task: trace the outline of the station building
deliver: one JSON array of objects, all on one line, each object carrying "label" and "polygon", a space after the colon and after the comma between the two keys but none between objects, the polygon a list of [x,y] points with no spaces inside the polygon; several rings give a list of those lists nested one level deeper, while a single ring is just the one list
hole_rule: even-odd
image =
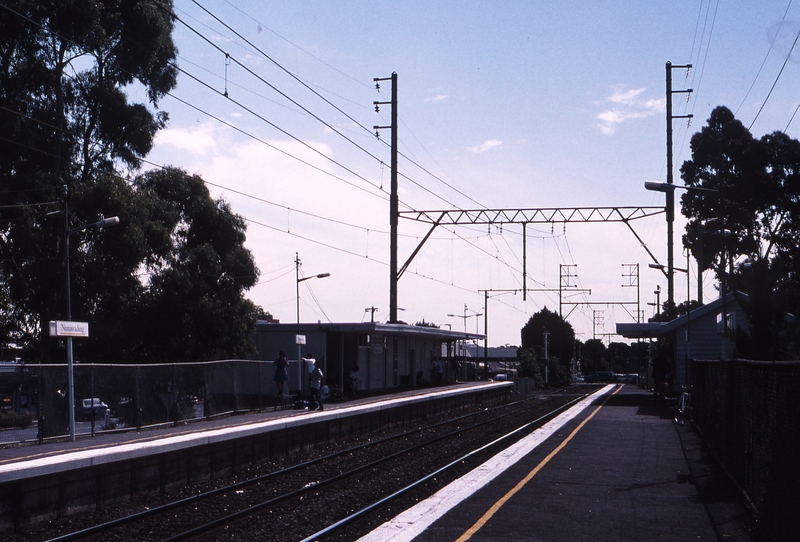
[{"label": "station building", "polygon": [[433,383],[435,376],[434,358],[442,364],[443,379],[458,379],[447,359],[451,359],[461,350],[460,345],[468,341],[483,340],[484,335],[446,330],[433,327],[372,322],[358,323],[314,323],[286,324],[260,320],[257,325],[256,344],[258,360],[275,360],[282,349],[290,363],[289,385],[291,389],[303,389],[304,383],[300,377],[298,359],[312,356],[321,362],[326,384],[344,389],[347,377],[353,367],[359,366],[359,391],[373,392],[421,384],[420,380]]},{"label": "station building", "polygon": [[[734,330],[740,327],[746,330],[749,326],[741,303],[748,297],[740,292],[729,292],[724,299],[721,297],[668,322],[626,323],[617,323],[616,330],[619,335],[632,339],[666,339],[671,347],[667,353],[667,359],[661,360],[665,365],[663,371],[668,387],[667,394],[680,393],[681,388],[691,382],[690,367],[689,360],[729,360],[734,356],[735,345],[731,335],[724,333],[726,320],[728,330]],[[648,378],[648,387],[653,387],[652,376],[652,367],[659,360],[651,360]]]}]

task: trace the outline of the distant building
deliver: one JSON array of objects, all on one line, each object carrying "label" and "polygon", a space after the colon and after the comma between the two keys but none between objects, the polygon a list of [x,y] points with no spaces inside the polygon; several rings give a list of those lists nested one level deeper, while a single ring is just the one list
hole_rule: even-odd
[{"label": "distant building", "polygon": [[[517,353],[520,347],[511,345],[504,345],[506,346],[490,347],[488,349],[488,358],[493,359],[512,360],[517,359]],[[464,356],[480,359],[484,359],[484,348],[481,344],[469,343],[465,346]]]}]

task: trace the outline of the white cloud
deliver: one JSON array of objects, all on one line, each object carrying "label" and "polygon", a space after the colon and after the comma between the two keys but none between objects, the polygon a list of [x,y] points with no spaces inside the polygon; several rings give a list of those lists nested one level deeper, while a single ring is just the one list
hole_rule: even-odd
[{"label": "white cloud", "polygon": [[482,153],[487,151],[491,149],[502,145],[502,141],[491,139],[493,140],[488,140],[483,143],[482,144],[470,147],[469,148],[470,151],[476,153]]},{"label": "white cloud", "polygon": [[615,105],[611,108],[600,112],[594,117],[599,121],[598,128],[604,135],[611,135],[615,133],[619,125],[630,120],[647,118],[665,110],[665,98],[656,99],[652,98],[646,99],[641,96],[647,88],[625,90],[617,90],[607,97],[606,101]]},{"label": "white cloud", "polygon": [[425,99],[425,102],[429,102],[445,100],[445,99],[449,98],[449,95],[445,94],[439,94],[434,97],[428,98]]},{"label": "white cloud", "polygon": [[660,112],[664,112],[666,108],[666,98],[650,99],[646,101],[642,104],[647,108],[657,113]]},{"label": "white cloud", "polygon": [[175,129],[168,128],[158,132],[155,141],[155,146],[167,146],[186,151],[194,155],[203,155],[215,149],[216,145],[213,127],[208,124],[202,124],[196,129],[187,129],[183,128]]},{"label": "white cloud", "polygon": [[639,89],[631,89],[627,91],[617,92],[608,97],[607,100],[613,103],[617,103],[630,104],[634,103],[635,98],[645,91],[645,88],[641,88]]}]

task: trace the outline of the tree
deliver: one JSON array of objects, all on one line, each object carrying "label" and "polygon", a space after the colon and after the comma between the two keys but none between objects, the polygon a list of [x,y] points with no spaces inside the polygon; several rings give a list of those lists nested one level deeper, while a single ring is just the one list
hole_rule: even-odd
[{"label": "tree", "polygon": [[764,143],[754,138],[726,107],[717,107],[712,112],[707,125],[691,138],[692,159],[685,162],[680,170],[686,186],[716,191],[714,193],[688,190],[681,197],[683,215],[690,219],[684,239],[686,245],[692,247],[694,253],[698,254],[702,243],[702,269],[714,269],[718,277],[730,272],[734,260],[741,255],[750,255],[757,258],[768,257],[772,250],[775,231],[780,225],[781,217],[775,213],[776,193],[775,178],[767,173],[768,157]]},{"label": "tree", "polygon": [[608,360],[607,351],[606,347],[600,339],[588,339],[583,345],[581,351],[582,366],[585,375],[591,375],[598,371],[610,370],[610,364]]},{"label": "tree", "polygon": [[144,347],[144,357],[162,360],[218,359],[224,357],[243,357],[254,352],[252,340],[259,310],[253,303],[243,297],[244,292],[256,284],[259,273],[252,255],[244,246],[246,227],[243,218],[233,213],[223,200],[213,200],[201,178],[175,169],[153,171],[137,178],[135,185],[140,196],[151,203],[147,223],[159,230],[155,236],[161,243],[151,248],[148,266],[150,278],[144,305],[144,322],[148,323],[146,334],[159,347],[157,351]]},{"label": "tree", "polygon": [[572,326],[556,313],[551,311],[544,307],[542,310],[532,315],[521,331],[521,348],[535,348],[543,357],[545,348],[545,333],[548,333],[548,354],[567,361],[571,359],[573,354],[575,334]]},{"label": "tree", "polygon": [[[0,127],[5,138],[0,146],[0,204],[7,206],[0,222],[0,329],[5,343],[38,346],[41,360],[63,358],[63,345],[45,336],[48,320],[66,319],[65,231],[116,214],[121,220],[119,227],[101,230],[90,228],[70,235],[70,296],[74,319],[91,321],[92,333],[87,341],[76,341],[76,358],[86,361],[122,361],[202,359],[247,355],[251,350],[255,321],[264,312],[242,297],[259,276],[251,254],[244,246],[246,224],[225,202],[211,198],[201,179],[172,168],[134,177],[156,134],[168,122],[167,114],[157,108],[161,98],[175,86],[177,70],[173,62],[177,53],[172,37],[171,0],[46,1],[14,0],[0,4]],[[145,92],[147,103],[130,102],[131,89]]]},{"label": "tree", "polygon": [[796,331],[790,328],[784,312],[797,306],[800,290],[797,271],[800,254],[800,143],[777,131],[756,140],[727,108],[721,106],[714,109],[705,127],[691,138],[692,159],[683,164],[681,171],[686,186],[713,190],[713,193],[691,190],[682,196],[682,211],[690,219],[683,241],[700,260],[701,269],[713,269],[726,290],[742,290],[749,295],[743,302],[750,326],[749,333],[738,333],[738,354],[759,359],[776,359],[791,350]]},{"label": "tree", "polygon": [[[136,0],[98,2],[83,0],[39,2],[20,0],[2,3],[0,22],[0,127],[6,142],[0,146],[0,201],[12,209],[0,224],[0,273],[7,285],[9,300],[2,309],[15,323],[12,340],[21,344],[38,343],[45,359],[50,356],[42,335],[49,320],[66,318],[64,277],[64,229],[109,216],[105,203],[94,201],[89,197],[100,177],[116,173],[117,168],[138,168],[141,158],[150,150],[155,133],[168,120],[165,113],[151,110],[144,104],[127,102],[126,88],[136,83],[144,90],[153,108],[164,94],[175,86],[177,70],[172,62],[177,52],[172,40],[171,2]],[[93,250],[94,233],[87,233],[83,250]],[[65,203],[71,205],[66,220],[63,212]],[[91,297],[102,297],[103,291],[94,291]],[[89,291],[94,284],[87,281],[84,285]]]},{"label": "tree", "polygon": [[[521,331],[521,344],[520,355],[524,362],[522,367],[525,372],[536,378],[543,378],[545,371],[544,366],[548,367],[548,380],[551,385],[567,385],[570,381],[570,370],[569,363],[572,358],[575,339],[575,335],[572,326],[556,313],[549,311],[545,306],[542,310],[532,315]],[[547,340],[547,356],[545,356],[545,340]]]},{"label": "tree", "polygon": [[415,323],[414,325],[416,326],[423,327],[435,328],[437,329],[441,327],[431,322],[427,322],[424,318],[422,320]]}]

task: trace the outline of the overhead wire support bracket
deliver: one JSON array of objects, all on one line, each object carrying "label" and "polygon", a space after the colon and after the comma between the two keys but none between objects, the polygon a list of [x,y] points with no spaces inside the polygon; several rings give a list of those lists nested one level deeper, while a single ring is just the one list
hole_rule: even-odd
[{"label": "overhead wire support bracket", "polygon": [[[609,222],[621,222],[626,224],[652,258],[657,261],[630,224],[630,221],[666,213],[665,206],[619,206],[613,207],[534,208],[518,209],[488,209],[422,210],[398,211],[397,217],[430,224],[431,228],[418,245],[396,276],[396,281],[408,267],[437,226],[450,225],[512,224],[586,222],[592,223]],[[523,276],[527,275],[527,270],[523,268]],[[527,288],[522,288],[523,292],[532,291]]]},{"label": "overhead wire support bracket", "polygon": [[664,213],[666,209],[662,206],[620,206],[613,207],[540,208],[510,209],[482,209],[466,210],[462,209],[446,210],[415,210],[399,212],[399,216],[408,220],[445,225],[460,225],[528,223],[609,222],[625,222]]}]

